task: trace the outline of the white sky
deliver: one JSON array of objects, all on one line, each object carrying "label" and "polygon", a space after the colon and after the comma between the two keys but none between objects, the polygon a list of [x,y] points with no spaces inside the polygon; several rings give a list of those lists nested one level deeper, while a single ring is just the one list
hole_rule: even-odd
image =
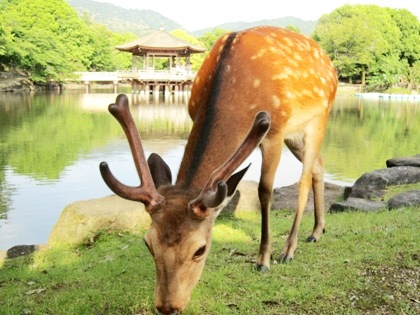
[{"label": "white sky", "polygon": [[420,0],[286,0],[255,0],[249,1],[243,0],[239,1],[235,0],[212,0],[208,1],[192,0],[94,0],[100,2],[108,2],[124,8],[147,9],[158,12],[180,24],[188,30],[193,31],[222,24],[229,22],[242,21],[251,22],[264,19],[271,19],[292,16],[306,20],[316,20],[322,15],[328,13],[345,4],[375,4],[381,6],[395,8],[406,8],[420,19]]}]

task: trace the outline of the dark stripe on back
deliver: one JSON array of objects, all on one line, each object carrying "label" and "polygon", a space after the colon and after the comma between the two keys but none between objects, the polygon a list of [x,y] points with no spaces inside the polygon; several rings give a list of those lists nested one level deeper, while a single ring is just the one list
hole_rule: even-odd
[{"label": "dark stripe on back", "polygon": [[[209,138],[213,127],[216,116],[217,105],[220,92],[221,92],[224,79],[224,70],[231,51],[231,45],[238,33],[234,32],[229,35],[224,44],[222,52],[221,51],[219,61],[217,64],[214,77],[211,82],[212,85],[209,92],[210,95],[208,100],[208,104],[203,104],[200,106],[205,106],[204,119],[202,119],[202,123],[200,131],[192,156],[189,167],[188,167],[185,181],[187,188],[192,183],[195,173],[198,169],[201,163],[202,159],[207,147]],[[211,173],[214,170],[210,170]]]}]

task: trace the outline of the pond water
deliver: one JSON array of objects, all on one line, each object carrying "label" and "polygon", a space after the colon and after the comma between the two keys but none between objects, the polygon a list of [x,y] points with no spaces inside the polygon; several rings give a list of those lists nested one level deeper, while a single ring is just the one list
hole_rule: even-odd
[{"label": "pond water", "polygon": [[[86,94],[75,91],[66,91],[62,93],[0,94],[0,249],[6,249],[19,244],[45,244],[52,228],[64,207],[73,201],[98,198],[112,194],[101,178],[98,166],[101,161],[107,161],[115,175],[122,181],[130,185],[139,185],[127,142],[119,125],[107,111],[107,105],[115,100],[116,94],[103,92]],[[364,172],[384,167],[387,158],[420,154],[420,102],[376,99],[362,99],[352,96],[338,96],[331,114],[322,152],[325,160],[326,181],[349,186]],[[178,97],[142,99],[137,95],[130,95],[131,109],[139,128],[146,153],[157,152],[162,156],[176,175],[191,125],[187,110],[185,94]],[[285,148],[280,166],[277,172],[275,187],[293,184],[298,181],[302,166]],[[259,180],[260,155],[257,150],[247,161],[254,162],[244,179]]]}]

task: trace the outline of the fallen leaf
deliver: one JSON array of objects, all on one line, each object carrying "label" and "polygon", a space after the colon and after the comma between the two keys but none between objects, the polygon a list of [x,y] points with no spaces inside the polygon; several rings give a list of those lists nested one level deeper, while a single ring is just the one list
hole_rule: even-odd
[{"label": "fallen leaf", "polygon": [[27,295],[39,294],[47,290],[46,288],[40,288],[32,290],[25,292],[26,296]]},{"label": "fallen leaf", "polygon": [[126,250],[129,246],[130,245],[126,245],[122,247],[121,248],[122,251]]}]

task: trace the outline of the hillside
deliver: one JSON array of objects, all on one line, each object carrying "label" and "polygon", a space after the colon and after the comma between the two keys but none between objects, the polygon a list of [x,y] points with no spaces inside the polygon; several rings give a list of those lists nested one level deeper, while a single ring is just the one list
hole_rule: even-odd
[{"label": "hillside", "polygon": [[119,33],[131,32],[139,36],[141,36],[153,30],[157,30],[162,27],[169,31],[183,27],[181,25],[157,12],[150,10],[145,10],[127,9],[107,3],[88,0],[66,0],[70,5],[76,9],[81,16],[87,14],[95,22],[106,25],[111,31]]},{"label": "hillside", "polygon": [[[170,19],[155,11],[149,10],[126,9],[112,4],[90,0],[66,0],[70,5],[76,9],[81,16],[88,14],[93,21],[106,25],[111,31],[119,33],[130,32],[140,36],[163,27],[168,31],[179,29],[185,29],[182,25]],[[260,25],[268,25],[284,27],[291,25],[299,28],[302,34],[310,35],[315,28],[317,21],[307,21],[292,17],[277,18],[279,19],[263,20],[248,22],[240,21],[227,23],[199,30],[187,30],[195,36],[202,36],[205,32],[209,32],[216,28],[232,31],[236,31]]]},{"label": "hillside", "polygon": [[212,31],[215,28],[228,30],[231,31],[237,31],[261,25],[266,25],[284,27],[291,25],[299,28],[300,32],[307,35],[311,35],[315,28],[318,21],[307,21],[303,20],[290,16],[281,18],[268,20],[260,20],[252,22],[247,22],[241,21],[235,22],[231,22],[208,28],[203,29],[192,32],[193,35],[198,36],[202,36],[206,32]]}]

